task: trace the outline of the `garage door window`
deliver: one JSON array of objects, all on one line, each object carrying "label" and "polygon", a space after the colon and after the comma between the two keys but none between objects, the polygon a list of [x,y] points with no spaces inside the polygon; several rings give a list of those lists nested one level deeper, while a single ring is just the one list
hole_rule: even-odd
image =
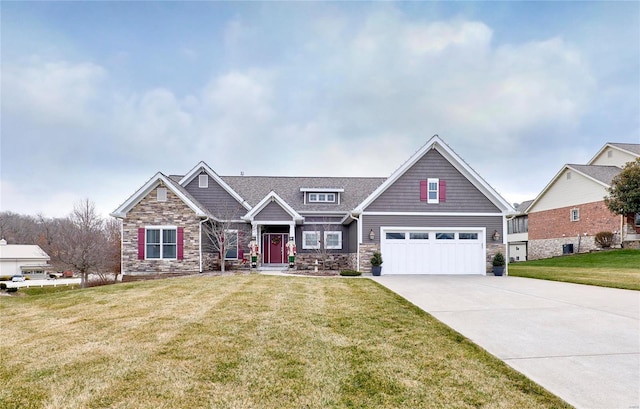
[{"label": "garage door window", "polygon": [[404,240],[405,238],[405,233],[393,232],[390,232],[386,233],[386,239],[389,240]]},{"label": "garage door window", "polygon": [[416,232],[414,233],[410,233],[410,240],[428,240],[429,238],[429,233],[425,232]]},{"label": "garage door window", "polygon": [[477,240],[478,238],[478,233],[459,233],[459,239],[462,240]]},{"label": "garage door window", "polygon": [[436,233],[436,240],[454,240],[455,238],[455,233],[451,233],[447,232],[448,233]]}]

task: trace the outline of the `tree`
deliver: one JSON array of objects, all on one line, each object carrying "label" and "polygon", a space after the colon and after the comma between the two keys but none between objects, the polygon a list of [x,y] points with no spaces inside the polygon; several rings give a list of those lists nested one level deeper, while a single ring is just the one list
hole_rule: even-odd
[{"label": "tree", "polygon": [[54,240],[51,240],[55,253],[55,257],[59,263],[78,272],[81,278],[81,287],[86,288],[89,273],[103,268],[105,264],[106,237],[103,228],[103,221],[96,212],[94,204],[88,198],[75,203],[73,211],[68,218],[59,220],[58,228]]},{"label": "tree", "polygon": [[604,199],[607,206],[613,213],[621,215],[640,213],[640,157],[634,161],[627,163],[621,172],[612,179],[611,185],[608,191],[609,195]]},{"label": "tree", "polygon": [[238,253],[234,255],[240,259],[240,252],[248,246],[248,240],[250,237],[242,231],[243,222],[239,220],[242,213],[238,208],[229,207],[220,210],[218,217],[215,219],[210,219],[202,224],[202,231],[208,240],[203,240],[203,250],[220,258],[221,272],[225,272],[225,258],[228,252],[231,256],[235,248]]}]

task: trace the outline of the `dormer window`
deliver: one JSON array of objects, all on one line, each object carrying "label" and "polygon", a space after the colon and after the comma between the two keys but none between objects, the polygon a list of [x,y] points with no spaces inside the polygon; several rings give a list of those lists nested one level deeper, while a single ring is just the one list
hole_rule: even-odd
[{"label": "dormer window", "polygon": [[326,203],[334,203],[336,202],[335,195],[334,193],[309,193],[308,199],[310,203],[315,203],[319,202]]},{"label": "dormer window", "polygon": [[304,204],[318,203],[335,204],[340,204],[340,193],[344,192],[344,189],[340,188],[301,188],[300,190],[304,195]]}]

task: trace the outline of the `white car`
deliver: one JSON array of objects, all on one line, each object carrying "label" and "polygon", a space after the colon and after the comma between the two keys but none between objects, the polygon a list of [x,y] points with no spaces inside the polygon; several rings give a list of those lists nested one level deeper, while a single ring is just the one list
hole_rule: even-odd
[{"label": "white car", "polygon": [[13,275],[11,279],[12,282],[24,282],[25,280],[25,276],[23,275]]}]

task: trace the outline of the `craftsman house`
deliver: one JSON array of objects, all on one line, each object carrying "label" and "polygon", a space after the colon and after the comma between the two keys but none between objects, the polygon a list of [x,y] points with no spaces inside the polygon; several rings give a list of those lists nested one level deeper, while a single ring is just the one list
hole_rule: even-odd
[{"label": "craftsman house", "polygon": [[[313,268],[317,259],[330,268],[346,268],[369,271],[372,252],[380,250],[383,257],[383,274],[486,274],[493,254],[506,251],[506,215],[515,212],[508,203],[446,144],[436,134],[388,178],[325,177],[220,176],[203,161],[184,175],[168,176],[158,172],[111,214],[122,220],[122,271],[124,276],[204,271],[213,269],[223,260],[232,267],[247,266],[249,240],[254,237],[259,247],[259,268],[286,267],[286,244],[292,237],[297,245],[296,269]],[[210,244],[211,226],[224,226],[224,255]]]},{"label": "craftsman house", "polygon": [[614,233],[617,244],[626,247],[638,246],[640,238],[640,215],[634,214],[619,216],[610,212],[604,202],[613,178],[620,173],[625,164],[640,157],[640,144],[620,143],[606,143],[587,164],[566,164],[536,198],[532,201],[524,212],[528,217],[528,259],[544,258],[571,253],[587,252],[598,248],[593,237],[599,232],[605,231]]}]

